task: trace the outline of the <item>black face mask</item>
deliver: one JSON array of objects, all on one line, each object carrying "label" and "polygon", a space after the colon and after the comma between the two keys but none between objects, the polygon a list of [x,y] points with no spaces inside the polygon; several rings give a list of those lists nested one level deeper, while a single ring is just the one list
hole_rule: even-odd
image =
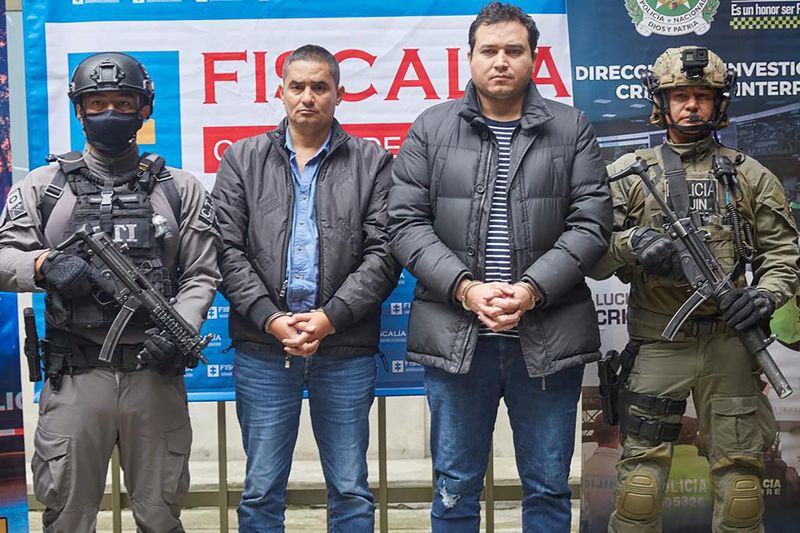
[{"label": "black face mask", "polygon": [[138,112],[134,113],[122,113],[112,110],[108,110],[100,113],[90,114],[83,113],[83,128],[88,142],[101,151],[110,155],[118,155],[126,151],[134,142],[137,131],[141,128],[143,121]]}]

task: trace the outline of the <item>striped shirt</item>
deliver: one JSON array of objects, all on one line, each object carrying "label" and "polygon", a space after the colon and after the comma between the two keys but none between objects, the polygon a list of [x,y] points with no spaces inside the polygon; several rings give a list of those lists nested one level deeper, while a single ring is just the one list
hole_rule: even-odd
[{"label": "striped shirt", "polygon": [[[511,158],[511,142],[513,134],[519,124],[519,120],[507,122],[500,122],[484,118],[488,126],[492,131],[497,141],[497,171],[493,191],[485,250],[485,265],[484,281],[489,282],[495,281],[512,283],[511,256],[507,211],[508,211],[508,176]],[[518,337],[518,333],[516,328],[507,332],[495,333],[482,325],[479,334],[488,335],[500,335],[512,337]]]}]

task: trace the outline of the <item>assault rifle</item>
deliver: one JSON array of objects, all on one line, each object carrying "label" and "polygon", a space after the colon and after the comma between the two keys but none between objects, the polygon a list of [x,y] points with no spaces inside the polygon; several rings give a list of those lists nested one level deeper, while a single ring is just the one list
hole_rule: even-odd
[{"label": "assault rifle", "polygon": [[[736,287],[730,279],[730,274],[726,274],[706,242],[708,236],[706,232],[700,231],[690,217],[679,218],[673,209],[668,206],[665,200],[648,175],[649,166],[644,159],[637,157],[636,161],[627,168],[610,177],[608,182],[613,182],[634,174],[639,176],[646,188],[657,202],[666,220],[664,227],[668,235],[674,242],[680,258],[683,272],[694,292],[673,316],[662,333],[663,337],[672,341],[687,317],[704,302],[710,298],[717,299]],[[793,390],[767,350],[768,345],[774,340],[774,336],[766,336],[759,325],[736,333],[745,348],[752,354],[780,398],[785,398],[792,394]]]},{"label": "assault rifle", "polygon": [[94,231],[90,225],[86,224],[55,249],[62,251],[75,243],[82,242],[94,265],[100,270],[103,277],[113,282],[115,286],[113,297],[121,308],[109,329],[101,348],[99,359],[109,363],[122,334],[133,315],[140,307],[145,310],[156,327],[170,334],[178,350],[186,359],[191,367],[196,366],[198,360],[208,364],[202,352],[212,338],[211,334],[204,337],[199,336],[197,330],[172,308],[173,301],[167,300],[124,253],[125,244],[117,244],[103,231]]}]

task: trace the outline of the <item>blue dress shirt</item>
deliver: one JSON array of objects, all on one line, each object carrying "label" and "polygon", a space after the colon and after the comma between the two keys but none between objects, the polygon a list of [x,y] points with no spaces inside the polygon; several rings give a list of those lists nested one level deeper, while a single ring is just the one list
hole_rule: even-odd
[{"label": "blue dress shirt", "polygon": [[287,288],[286,299],[289,310],[294,313],[307,312],[316,307],[317,289],[319,282],[319,238],[316,220],[316,209],[315,202],[317,178],[321,163],[327,154],[330,146],[331,133],[316,153],[310,158],[301,173],[296,157],[296,152],[292,144],[291,137],[287,129],[285,146],[289,154],[290,165],[293,178],[294,192],[293,218],[288,250],[286,269]]}]

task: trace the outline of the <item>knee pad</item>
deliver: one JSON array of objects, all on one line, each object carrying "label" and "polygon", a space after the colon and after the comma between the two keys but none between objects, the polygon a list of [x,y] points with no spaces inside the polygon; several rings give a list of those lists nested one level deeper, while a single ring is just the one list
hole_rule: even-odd
[{"label": "knee pad", "polygon": [[649,521],[655,518],[660,510],[657,479],[653,472],[645,471],[633,471],[621,485],[617,499],[617,513],[626,519],[638,521]]},{"label": "knee pad", "polygon": [[733,527],[743,527],[752,526],[760,522],[763,512],[763,497],[760,480],[755,474],[735,474],[731,478],[725,490],[722,517],[723,522]]}]

